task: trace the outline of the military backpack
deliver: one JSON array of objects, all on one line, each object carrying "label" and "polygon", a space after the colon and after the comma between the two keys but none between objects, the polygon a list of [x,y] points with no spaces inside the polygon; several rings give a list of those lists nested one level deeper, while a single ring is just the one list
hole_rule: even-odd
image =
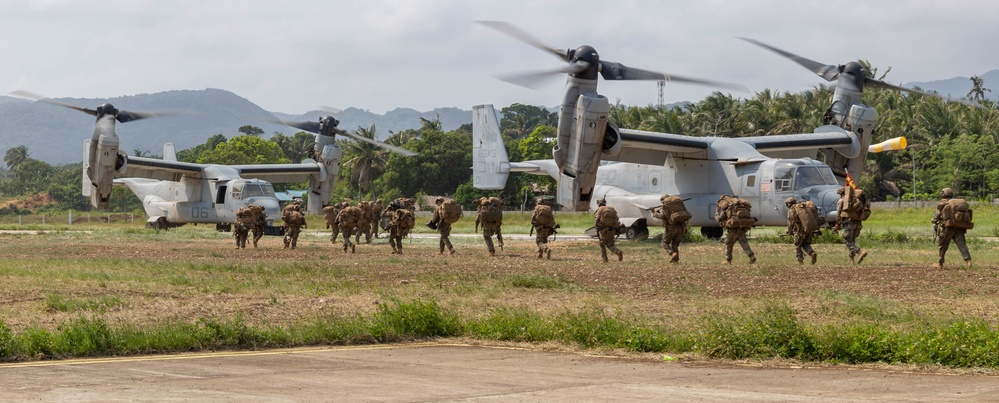
[{"label": "military backpack", "polygon": [[747,200],[740,198],[730,198],[728,201],[726,210],[727,218],[723,224],[725,228],[741,229],[742,228],[750,228],[755,224],[755,220],[752,216],[751,210],[752,206]]},{"label": "military backpack", "polygon": [[600,206],[595,213],[596,218],[595,223],[598,228],[615,228],[620,226],[619,218],[617,212],[614,208],[607,206]]},{"label": "military backpack", "polygon": [[821,221],[819,215],[816,205],[811,201],[805,201],[794,204],[792,207],[794,222],[797,228],[805,234],[812,233],[819,230],[821,225]]},{"label": "military backpack", "polygon": [[662,205],[663,219],[664,221],[674,225],[686,223],[692,218],[692,215],[686,208],[682,198],[678,196],[665,196],[661,198]]},{"label": "military backpack", "polygon": [[555,219],[551,206],[543,205],[538,204],[535,208],[532,220],[532,226],[537,228],[546,227],[555,227]]},{"label": "military backpack", "polygon": [[966,200],[962,199],[949,199],[942,209],[941,214],[942,225],[946,228],[974,229],[973,218],[973,212]]},{"label": "military backpack", "polygon": [[453,224],[461,218],[462,214],[461,207],[452,199],[444,200],[439,208],[439,215],[443,221],[449,224]]}]

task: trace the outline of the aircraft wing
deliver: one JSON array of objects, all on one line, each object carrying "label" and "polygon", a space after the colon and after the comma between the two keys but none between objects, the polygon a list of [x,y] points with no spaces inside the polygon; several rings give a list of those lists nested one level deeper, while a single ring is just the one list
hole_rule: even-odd
[{"label": "aircraft wing", "polygon": [[668,154],[672,153],[679,154],[688,154],[703,153],[708,149],[710,142],[704,138],[683,135],[627,129],[620,129],[621,149],[617,155],[609,156],[605,154],[601,156],[602,160],[654,165],[663,165]]},{"label": "aircraft wing", "polygon": [[320,164],[310,159],[308,159],[300,163],[294,164],[269,164],[235,165],[229,167],[236,169],[241,177],[246,178],[259,179],[274,183],[289,183],[300,182],[308,179],[312,175],[316,175],[325,176],[326,173]]},{"label": "aircraft wing", "polygon": [[779,151],[812,150],[819,148],[834,148],[850,146],[855,138],[848,132],[836,126],[824,126],[816,129],[816,133],[762,136],[752,137],[742,137],[738,139],[751,145],[764,154],[768,151]]},{"label": "aircraft wing", "polygon": [[146,178],[161,180],[179,181],[181,176],[201,177],[205,165],[200,164],[165,160],[161,159],[141,157],[127,157],[126,160],[125,172],[119,176],[124,177]]}]

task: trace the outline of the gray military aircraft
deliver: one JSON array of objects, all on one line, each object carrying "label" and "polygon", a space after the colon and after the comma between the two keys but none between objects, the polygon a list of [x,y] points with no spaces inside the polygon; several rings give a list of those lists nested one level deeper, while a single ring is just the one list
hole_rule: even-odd
[{"label": "gray military aircraft", "polygon": [[[330,199],[338,172],[342,153],[334,141],[334,134],[340,134],[363,141],[374,141],[339,129],[336,119],[326,115],[317,123],[301,122],[288,124],[317,134],[314,154],[300,163],[282,164],[226,165],[178,162],[173,144],[164,145],[163,159],[130,156],[120,150],[114,125],[141,119],[164,116],[177,113],[132,112],[121,110],[106,102],[94,110],[80,107],[25,91],[14,91],[11,95],[43,102],[80,111],[97,117],[92,138],[84,141],[82,195],[90,197],[92,206],[101,209],[107,209],[113,185],[127,186],[142,201],[149,227],[161,229],[192,223],[215,224],[220,231],[230,231],[239,208],[252,204],[263,206],[267,217],[266,235],[279,235],[283,231],[272,223],[280,214],[280,208],[271,183],[294,183],[309,180],[308,212],[318,214]],[[375,142],[396,152],[412,155],[411,151]]]},{"label": "gray military aircraft", "polygon": [[[864,85],[938,96],[868,78],[861,64],[853,62],[840,66],[823,65],[752,40],[747,40],[794,60],[827,80],[837,81],[832,104],[826,114],[826,124],[815,129],[813,133],[731,138],[705,137],[622,129],[609,120],[609,104],[606,97],[596,92],[598,73],[606,79],[668,80],[676,76],[631,69],[618,63],[602,61],[595,50],[588,45],[562,52],[505,23],[490,22],[486,24],[533,46],[556,55],[568,63],[568,67],[514,77],[507,80],[519,84],[537,80],[540,76],[553,73],[569,73],[559,116],[557,139],[551,160],[509,162],[503,145],[495,112],[491,105],[473,106],[473,185],[480,189],[502,189],[510,171],[552,176],[558,180],[556,199],[564,209],[579,211],[594,210],[600,197],[617,210],[630,238],[648,236],[648,226],[662,224],[650,214],[662,194],[679,195],[687,199],[686,206],[692,214],[691,225],[700,226],[702,234],[713,238],[721,236],[722,229],[714,218],[715,202],[724,194],[740,196],[752,202],[758,225],[785,225],[787,210],[783,201],[788,197],[814,201],[828,224],[835,222],[836,189],[843,186],[848,171],[860,176],[868,152],[905,148],[904,137],[871,146],[871,139],[878,112],[860,102]],[[818,150],[823,150],[824,161],[815,160]],[[700,80],[686,82],[717,84]]]}]

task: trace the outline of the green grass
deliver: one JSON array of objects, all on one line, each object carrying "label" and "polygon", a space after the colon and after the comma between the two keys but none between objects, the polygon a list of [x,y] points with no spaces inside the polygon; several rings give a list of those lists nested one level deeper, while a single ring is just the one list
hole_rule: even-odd
[{"label": "green grass", "polygon": [[120,306],[124,306],[125,302],[120,296],[114,295],[105,295],[95,298],[77,298],[69,297],[57,294],[50,294],[46,296],[45,301],[47,308],[54,311],[63,312],[93,311],[102,313]]},{"label": "green grass", "polygon": [[588,348],[623,348],[631,351],[673,354],[694,353],[725,359],[754,359],[785,358],[836,363],[882,363],[999,368],[999,331],[978,319],[955,318],[939,321],[919,321],[916,326],[901,330],[880,325],[876,320],[814,326],[803,321],[783,303],[770,303],[755,311],[736,313],[713,312],[705,314],[694,328],[676,329],[649,325],[624,313],[609,314],[600,308],[544,315],[522,308],[501,307],[475,318],[464,318],[434,301],[393,301],[383,304],[371,316],[323,317],[291,325],[248,325],[238,316],[228,320],[202,318],[193,323],[170,322],[144,327],[111,324],[101,318],[80,316],[61,325],[54,332],[33,326],[15,334],[0,321],[0,358],[6,361],[91,356],[143,354],[212,349],[251,349],[323,344],[383,343],[459,336],[493,340],[533,342],[558,342]]}]

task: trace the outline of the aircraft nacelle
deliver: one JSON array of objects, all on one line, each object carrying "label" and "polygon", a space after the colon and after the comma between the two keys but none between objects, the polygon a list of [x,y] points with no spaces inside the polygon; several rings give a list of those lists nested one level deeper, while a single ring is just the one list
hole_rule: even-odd
[{"label": "aircraft nacelle", "polygon": [[319,161],[322,167],[322,172],[314,174],[309,177],[310,189],[310,194],[307,201],[307,211],[315,213],[321,211],[331,199],[333,190],[338,174],[342,157],[342,149],[332,142],[332,137],[329,137],[329,144],[319,142],[320,138],[324,140],[328,136],[317,136],[317,148],[322,149],[319,153]]},{"label": "aircraft nacelle", "polygon": [[875,109],[862,104],[853,104],[842,121],[842,128],[852,133],[857,139],[849,149],[834,150],[826,148],[825,153],[825,162],[839,178],[845,178],[846,174],[845,169],[859,175],[863,170],[867,152],[872,141],[872,134],[879,114]]},{"label": "aircraft nacelle", "polygon": [[572,134],[561,151],[565,157],[559,168],[557,200],[563,207],[573,210],[586,210],[592,197],[597,168],[603,148],[610,110],[607,98],[594,93],[585,93],[580,95],[575,104],[575,111]]},{"label": "aircraft nacelle", "polygon": [[90,140],[85,140],[84,145],[85,155],[83,160],[84,168],[82,195],[90,197],[92,206],[99,209],[106,209],[111,195],[115,174],[124,172],[127,167],[127,158],[119,149],[119,142],[117,136],[100,135],[95,147]]}]

